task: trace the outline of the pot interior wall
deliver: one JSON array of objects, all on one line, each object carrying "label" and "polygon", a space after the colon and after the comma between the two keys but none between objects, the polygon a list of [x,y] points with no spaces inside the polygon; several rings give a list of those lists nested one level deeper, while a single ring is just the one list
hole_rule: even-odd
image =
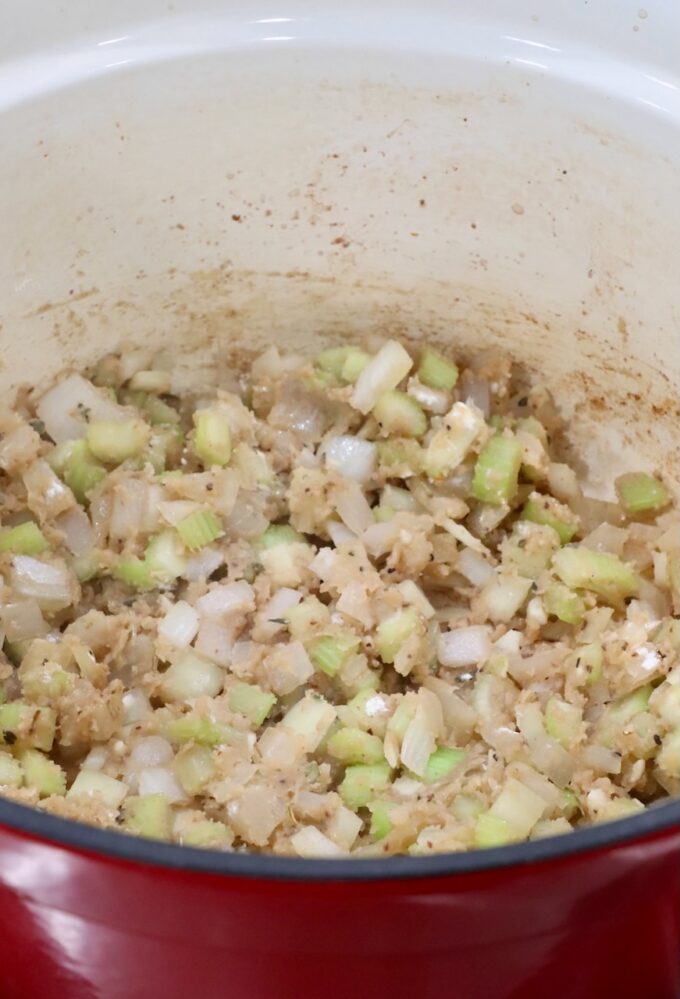
[{"label": "pot interior wall", "polygon": [[437,31],[434,13],[429,36],[380,39],[356,48],[339,31],[335,45],[295,41],[295,28],[268,17],[259,22],[257,42],[166,18],[144,28],[145,47],[134,34],[110,39],[101,34],[44,61],[36,84],[34,54],[0,67],[5,88],[0,111],[0,219],[0,319],[3,350],[0,383],[6,393],[23,382],[42,383],[67,365],[83,366],[111,349],[140,350],[172,368],[178,386],[224,378],[235,346],[253,349],[274,342],[314,351],[321,341],[376,333],[439,339],[463,354],[487,344],[511,351],[530,373],[539,372],[572,422],[573,443],[584,451],[592,490],[603,495],[614,470],[660,467],[680,482],[676,427],[680,373],[677,302],[680,271],[675,247],[680,226],[678,142],[675,106],[653,106],[600,80],[586,86],[567,60],[553,68],[547,46],[506,34],[505,48],[485,49],[462,21],[453,35],[450,9],[446,37]]}]

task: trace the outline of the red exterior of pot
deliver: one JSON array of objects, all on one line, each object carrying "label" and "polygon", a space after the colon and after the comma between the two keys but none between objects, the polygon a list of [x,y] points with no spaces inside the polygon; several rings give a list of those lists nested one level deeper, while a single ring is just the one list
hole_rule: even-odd
[{"label": "red exterior of pot", "polygon": [[246,999],[345,999],[349,996],[437,997],[454,996],[466,999],[577,999],[614,996],[666,999],[680,995],[679,831],[672,828],[649,837],[551,860],[433,878],[343,881],[268,880],[180,870],[83,852],[2,827],[0,831],[0,995],[3,999],[147,999],[179,997]]}]

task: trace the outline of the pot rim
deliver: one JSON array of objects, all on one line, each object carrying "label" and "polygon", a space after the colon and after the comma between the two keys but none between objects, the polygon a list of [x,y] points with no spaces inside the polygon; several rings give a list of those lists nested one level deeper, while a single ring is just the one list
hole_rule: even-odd
[{"label": "pot rim", "polygon": [[653,806],[641,814],[539,840],[463,852],[440,853],[422,857],[400,856],[360,859],[308,859],[261,854],[229,853],[149,840],[113,830],[103,829],[42,812],[33,807],[0,798],[0,832],[13,830],[52,845],[83,851],[106,860],[113,859],[192,873],[264,880],[335,882],[417,879],[469,874],[517,866],[530,866],[624,844],[651,836],[680,825],[680,799]]}]

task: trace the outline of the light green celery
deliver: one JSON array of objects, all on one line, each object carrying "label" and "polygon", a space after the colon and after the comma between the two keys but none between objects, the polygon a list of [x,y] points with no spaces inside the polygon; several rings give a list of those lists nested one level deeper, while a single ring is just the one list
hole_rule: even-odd
[{"label": "light green celery", "polygon": [[556,553],[552,562],[554,570],[565,585],[571,589],[586,589],[594,592],[610,603],[618,603],[637,594],[639,582],[636,572],[613,554],[593,551],[582,547],[567,547]]},{"label": "light green celery", "polygon": [[462,463],[475,441],[488,431],[481,413],[473,407],[457,401],[444,419],[443,424],[432,436],[424,453],[422,465],[427,476],[436,479],[444,478]]},{"label": "light green celery", "polygon": [[658,512],[669,504],[671,499],[670,494],[662,482],[655,477],[645,473],[627,473],[618,477],[615,481],[615,486],[621,507],[628,516],[634,516],[640,513]]},{"label": "light green celery", "polygon": [[431,754],[428,760],[423,778],[424,782],[428,784],[437,782],[448,777],[462,761],[466,757],[466,753],[463,749],[440,746]]},{"label": "light green celery", "polygon": [[206,746],[195,744],[186,746],[178,753],[173,762],[173,771],[185,791],[191,795],[199,794],[216,773],[216,767],[211,750]]},{"label": "light green celery", "polygon": [[101,565],[100,560],[96,553],[88,553],[74,559],[72,563],[72,567],[80,583],[87,582],[97,576],[101,569]]},{"label": "light green celery", "polygon": [[182,551],[182,547],[176,534],[171,528],[153,537],[147,547],[145,554],[145,560],[149,568],[152,578],[162,584],[170,584],[184,571],[186,560]]},{"label": "light green celery", "polygon": [[358,728],[341,728],[330,736],[326,745],[326,749],[329,755],[345,764],[376,764],[384,761],[383,743],[379,738]]},{"label": "light green celery", "polygon": [[0,786],[19,788],[23,782],[24,777],[22,768],[20,762],[7,752],[0,752]]},{"label": "light green celery", "polygon": [[207,468],[213,465],[223,466],[227,465],[230,459],[232,449],[230,428],[225,416],[215,407],[198,410],[193,417],[195,426],[194,443],[194,449],[198,457]]},{"label": "light green celery", "polygon": [[533,492],[525,504],[521,515],[523,519],[539,524],[551,527],[557,533],[562,544],[566,544],[573,538],[578,528],[578,518],[567,506],[550,497]]},{"label": "light green celery", "polygon": [[509,502],[515,497],[518,487],[518,477],[521,464],[522,452],[521,443],[514,438],[500,435],[496,435],[490,438],[480,453],[475,466],[472,487],[474,497],[482,502],[498,505]]},{"label": "light green celery", "polygon": [[112,568],[111,572],[114,577],[129,586],[135,589],[144,590],[153,588],[156,584],[151,574],[150,568],[148,564],[145,560],[134,557],[121,557]]},{"label": "light green celery", "polygon": [[515,839],[509,823],[502,818],[486,812],[477,817],[474,834],[475,846],[482,848],[495,847],[505,845],[511,842]]},{"label": "light green celery", "polygon": [[38,555],[48,549],[49,545],[39,526],[30,520],[15,527],[10,527],[0,530],[0,552],[10,552],[25,555]]},{"label": "light green celery", "polygon": [[136,372],[129,381],[129,388],[133,391],[137,391],[159,395],[170,392],[171,386],[171,379],[168,372],[157,369],[144,369]]},{"label": "light green celery", "polygon": [[370,355],[359,348],[351,346],[345,346],[336,348],[330,348],[322,352],[317,358],[316,363],[322,371],[332,374],[337,380],[353,384],[371,359]]},{"label": "light green celery", "polygon": [[27,787],[37,790],[41,798],[56,795],[63,796],[66,792],[66,775],[60,766],[37,750],[27,749],[20,754],[20,761],[24,777],[24,781]]},{"label": "light green celery", "polygon": [[377,400],[372,412],[382,431],[388,435],[392,435],[409,438],[420,438],[426,433],[428,425],[427,416],[417,401],[406,393],[396,390],[392,390],[382,394]]},{"label": "light green celery", "polygon": [[197,550],[223,536],[224,532],[219,518],[210,510],[197,510],[186,517],[177,524],[177,532],[184,543],[190,550]]},{"label": "light green celery", "polygon": [[585,611],[585,605],[582,596],[560,583],[554,583],[549,585],[542,597],[543,606],[547,613],[568,624],[578,624],[583,618]]},{"label": "light green celery", "polygon": [[119,464],[126,460],[139,454],[148,442],[150,434],[150,430],[147,424],[138,419],[119,421],[107,420],[90,423],[87,429],[86,436],[87,444],[93,456],[106,464]]},{"label": "light green celery", "polygon": [[347,766],[343,780],[339,786],[338,791],[345,805],[353,811],[365,806],[376,797],[377,793],[385,789],[391,783],[391,769],[388,762],[365,765]]},{"label": "light green celery", "polygon": [[384,801],[376,800],[368,803],[367,806],[371,814],[371,819],[369,831],[372,839],[378,841],[384,838],[388,835],[392,828],[392,823],[390,817],[394,804]]},{"label": "light green celery", "polygon": [[304,537],[289,524],[271,524],[262,534],[256,543],[257,547],[261,549],[268,549],[283,544],[288,544],[304,542]]},{"label": "light green celery", "polygon": [[569,788],[564,788],[561,793],[561,797],[559,810],[563,817],[570,819],[576,815],[580,810],[580,805],[577,797],[573,790]]},{"label": "light green celery", "polygon": [[124,806],[123,827],[129,832],[142,837],[160,840],[169,840],[171,835],[171,812],[170,805],[166,797],[161,794],[151,794],[142,796],[133,796],[126,798]]},{"label": "light green celery", "polygon": [[152,426],[176,424],[180,422],[180,417],[178,412],[160,399],[154,396],[149,396],[146,401],[143,408],[144,412]]},{"label": "light green celery", "polygon": [[562,744],[567,747],[578,738],[582,730],[582,712],[580,708],[553,695],[549,700],[546,706],[544,717],[544,721],[546,732]]},{"label": "light green celery", "polygon": [[228,740],[229,732],[229,726],[220,725],[202,716],[195,714],[189,714],[168,723],[167,732],[170,741],[179,743],[194,742],[200,745],[209,746],[215,746]]},{"label": "light green celery", "polygon": [[571,657],[573,661],[576,672],[582,678],[582,682],[588,685],[592,685],[597,683],[601,680],[603,673],[603,653],[602,646],[597,643],[589,643],[578,647]]},{"label": "light green celery", "polygon": [[332,677],[336,675],[348,658],[356,652],[359,646],[359,641],[355,635],[349,635],[336,634],[318,636],[308,643],[306,650],[314,667]]},{"label": "light green celery", "polygon": [[234,834],[225,824],[215,820],[204,819],[193,823],[181,833],[181,840],[182,844],[190,847],[219,849],[231,846],[234,839]]},{"label": "light green celery", "polygon": [[376,441],[379,463],[383,470],[394,477],[404,478],[419,472],[421,466],[423,451],[414,439],[400,437],[387,440]]},{"label": "light green celery", "polygon": [[417,372],[417,376],[421,383],[435,389],[450,390],[456,385],[459,375],[457,365],[429,347],[422,352]]},{"label": "light green celery", "polygon": [[598,722],[596,728],[597,738],[606,746],[610,748],[616,744],[622,733],[623,727],[629,725],[636,716],[647,711],[653,687],[648,684],[617,700],[608,705]]},{"label": "light green celery", "polygon": [[389,664],[393,663],[400,649],[404,643],[420,626],[420,618],[414,608],[408,608],[394,612],[379,623],[376,633],[376,649],[382,661]]},{"label": "light green celery", "polygon": [[12,701],[0,705],[0,741],[7,742],[7,733],[11,734],[13,743],[18,740],[22,744],[49,752],[53,744],[56,728],[56,713],[52,707],[38,707],[19,701]]},{"label": "light green celery", "polygon": [[102,465],[95,461],[85,439],[80,439],[66,442],[57,446],[48,456],[48,462],[56,473],[61,476],[79,502],[83,504],[87,502],[89,495],[108,473]]},{"label": "light green celery", "polygon": [[238,682],[229,688],[228,699],[229,708],[249,719],[254,726],[258,727],[262,724],[276,702],[276,696],[272,693],[264,690],[257,685]]}]

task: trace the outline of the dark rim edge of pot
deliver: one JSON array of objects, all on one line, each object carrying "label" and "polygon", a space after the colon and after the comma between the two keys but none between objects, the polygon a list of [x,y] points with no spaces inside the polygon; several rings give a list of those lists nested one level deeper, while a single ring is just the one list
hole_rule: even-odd
[{"label": "dark rim edge of pot", "polygon": [[635,816],[592,826],[554,837],[493,848],[416,857],[404,856],[363,859],[319,860],[201,849],[139,838],[122,832],[101,829],[42,812],[32,807],[0,798],[0,829],[15,830],[46,843],[98,855],[103,859],[115,859],[192,873],[272,880],[346,882],[440,877],[549,862],[577,854],[615,846],[646,837],[680,825],[680,799],[656,805]]}]

